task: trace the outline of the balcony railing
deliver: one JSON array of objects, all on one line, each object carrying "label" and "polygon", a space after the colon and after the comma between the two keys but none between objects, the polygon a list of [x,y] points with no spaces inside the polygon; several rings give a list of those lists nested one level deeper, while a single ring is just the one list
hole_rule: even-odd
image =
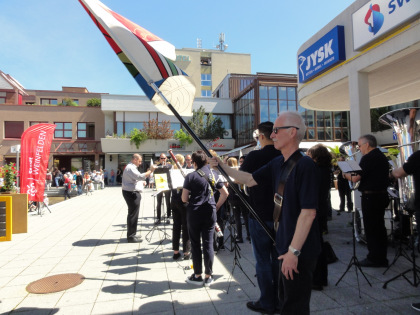
[{"label": "balcony railing", "polygon": [[68,141],[53,141],[51,149],[51,152],[56,153],[102,153],[101,145],[100,141],[86,140],[78,140],[74,141],[70,140]]}]

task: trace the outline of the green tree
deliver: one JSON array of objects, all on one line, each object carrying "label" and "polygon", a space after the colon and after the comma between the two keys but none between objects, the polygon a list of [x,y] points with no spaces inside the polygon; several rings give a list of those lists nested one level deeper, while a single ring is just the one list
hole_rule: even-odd
[{"label": "green tree", "polygon": [[134,128],[130,133],[129,138],[130,136],[130,144],[135,144],[137,149],[139,149],[141,143],[148,139],[147,133],[136,128]]},{"label": "green tree", "polygon": [[64,98],[62,102],[63,103],[61,103],[58,105],[65,106],[78,106],[78,104],[77,103],[72,100],[74,99],[68,98]]},{"label": "green tree", "polygon": [[101,107],[101,100],[97,98],[92,98],[87,101],[87,106],[90,107]]},{"label": "green tree", "polygon": [[174,133],[174,138],[180,141],[180,143],[183,147],[184,144],[191,144],[193,141],[193,139],[191,135],[190,135],[182,129],[180,129]]},{"label": "green tree", "polygon": [[225,130],[222,125],[224,125],[219,117],[214,117],[212,113],[206,114],[203,106],[199,106],[201,107],[197,111],[193,109],[193,117],[187,122],[190,127],[199,138],[206,139],[214,139],[218,137],[222,137]]}]

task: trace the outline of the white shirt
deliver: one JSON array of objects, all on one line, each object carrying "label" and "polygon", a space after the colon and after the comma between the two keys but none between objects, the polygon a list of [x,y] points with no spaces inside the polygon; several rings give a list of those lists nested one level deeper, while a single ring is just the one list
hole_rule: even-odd
[{"label": "white shirt", "polygon": [[146,176],[138,171],[137,166],[130,162],[126,167],[124,170],[122,178],[122,190],[131,191],[137,191],[136,188],[136,183],[139,181],[144,181],[146,178]]}]

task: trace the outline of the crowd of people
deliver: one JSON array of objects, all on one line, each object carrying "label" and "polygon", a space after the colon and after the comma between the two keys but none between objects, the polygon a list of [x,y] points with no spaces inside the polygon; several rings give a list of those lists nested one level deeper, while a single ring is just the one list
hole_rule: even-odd
[{"label": "crowd of people", "polygon": [[[360,182],[360,186],[363,221],[368,251],[367,257],[360,261],[360,267],[387,268],[387,237],[384,219],[384,212],[389,203],[387,188],[392,176],[397,178],[413,174],[416,186],[420,180],[418,174],[420,156],[416,154],[401,168],[391,172],[387,159],[377,146],[375,137],[368,134],[358,138],[358,147],[362,155],[359,172],[343,172],[338,168],[333,169],[331,152],[320,143],[303,153],[299,146],[306,132],[305,124],[299,113],[285,112],[278,116],[274,123],[266,122],[259,124],[255,137],[259,148],[238,160],[232,157],[222,160],[212,151],[213,158],[207,157],[205,152],[198,151],[186,156],[176,155],[177,163],[169,163],[167,155],[162,153],[156,163],[150,166],[146,173],[140,173],[137,168],[142,162],[142,157],[136,153],[122,175],[123,194],[128,206],[127,227],[127,242],[141,242],[141,238],[135,234],[142,189],[150,184],[153,173],[168,172],[164,169],[195,169],[186,174],[183,186],[157,193],[156,224],[173,217],[173,235],[172,239],[173,259],[193,260],[194,273],[185,280],[190,284],[209,286],[213,283],[213,264],[215,251],[224,249],[224,238],[215,236],[215,228],[219,227],[223,233],[226,220],[233,226],[234,240],[238,244],[246,240],[251,242],[256,263],[256,275],[260,292],[259,299],[246,303],[250,310],[263,313],[298,314],[309,314],[311,293],[328,285],[328,249],[323,236],[328,233],[327,223],[332,211],[330,193],[333,172],[337,176],[340,199],[338,214],[346,209],[350,212],[355,211],[349,183]],[[229,182],[219,173],[218,167],[233,180]],[[166,205],[166,215],[161,212],[164,197]],[[252,208],[246,207],[241,199],[245,200]],[[416,191],[416,207],[420,200]],[[338,157],[337,161],[343,161],[345,157]]]},{"label": "crowd of people", "polygon": [[81,168],[77,171],[67,172],[63,169],[60,171],[56,166],[46,172],[46,189],[49,190],[53,187],[64,187],[64,196],[65,200],[71,198],[71,192],[75,190],[78,195],[89,192],[93,192],[95,189],[95,183],[98,189],[105,189],[105,186],[112,186],[116,184],[116,179],[114,170],[112,169],[110,173],[105,169],[85,171]]}]

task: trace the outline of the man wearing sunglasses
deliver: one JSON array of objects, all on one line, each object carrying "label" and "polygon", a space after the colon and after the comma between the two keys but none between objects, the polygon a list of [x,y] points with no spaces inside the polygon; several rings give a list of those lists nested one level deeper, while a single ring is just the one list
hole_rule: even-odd
[{"label": "man wearing sunglasses", "polygon": [[[249,214],[249,229],[251,237],[254,255],[256,260],[256,271],[257,279],[260,291],[260,298],[256,301],[251,301],[247,303],[247,307],[254,311],[269,312],[275,310],[278,305],[278,281],[279,264],[277,253],[272,241],[252,214]],[[273,122],[266,121],[258,125],[254,140],[260,143],[262,149],[252,151],[247,155],[240,167],[241,171],[251,173],[257,170],[275,158],[281,155],[280,151],[275,149],[273,141],[270,137],[273,129]],[[273,208],[274,210],[273,193],[273,188],[271,182],[267,181],[250,188],[249,199],[252,206],[256,213],[266,224],[274,235]]]},{"label": "man wearing sunglasses", "polygon": [[[166,191],[163,191],[159,192],[156,196],[156,206],[157,220],[154,224],[159,224],[161,221],[161,209],[163,194],[165,195],[165,200],[167,211],[167,217],[169,222],[169,218],[171,215],[171,207],[170,205],[171,191],[169,190]],[[166,168],[171,169],[172,165],[169,163],[167,163],[167,158],[165,154],[161,153],[159,160],[159,163],[157,164],[157,168]]]},{"label": "man wearing sunglasses", "polygon": [[[301,155],[299,145],[306,133],[306,127],[303,119],[297,112],[283,112],[276,118],[271,136],[275,148],[281,151],[282,155],[274,159],[253,173],[249,173],[228,168],[215,158],[211,159],[211,165],[216,166],[220,163],[221,167],[232,177],[237,181],[251,187],[270,181],[273,187],[272,196],[277,192],[280,179],[291,161],[298,160],[287,178],[284,190],[279,225],[276,235],[276,247],[279,257],[279,277],[278,281],[279,291],[279,304],[276,310],[283,314],[309,314],[313,272],[321,249],[318,227],[316,221],[316,210],[318,203],[318,174],[316,166],[312,159],[305,155],[296,160],[296,155]],[[275,310],[266,310],[270,313]],[[252,309],[259,312],[262,310]]]}]

